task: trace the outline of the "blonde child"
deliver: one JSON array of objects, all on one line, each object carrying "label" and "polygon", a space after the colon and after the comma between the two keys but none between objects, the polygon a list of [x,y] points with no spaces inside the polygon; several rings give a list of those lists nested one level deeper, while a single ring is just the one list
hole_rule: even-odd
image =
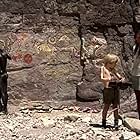
[{"label": "blonde child", "polygon": [[121,77],[119,73],[117,73],[115,69],[116,65],[119,60],[118,56],[117,56],[113,54],[109,54],[105,56],[103,60],[104,65],[101,68],[101,81],[103,82],[104,88],[103,95],[103,99],[104,105],[102,115],[102,125],[105,129],[106,127],[106,119],[107,113],[111,104],[113,105],[112,108],[113,106],[114,114],[114,126],[117,130],[118,128],[118,117],[119,119],[118,112],[118,106],[120,102],[120,100],[119,89],[117,85],[117,81],[120,81],[125,79]]}]

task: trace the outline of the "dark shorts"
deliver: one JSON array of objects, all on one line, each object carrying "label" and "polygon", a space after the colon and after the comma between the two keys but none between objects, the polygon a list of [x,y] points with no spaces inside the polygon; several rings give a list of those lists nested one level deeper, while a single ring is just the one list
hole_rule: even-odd
[{"label": "dark shorts", "polygon": [[108,88],[104,88],[103,95],[103,102],[106,104],[120,104],[120,96],[119,89],[118,88],[114,88],[110,87]]}]

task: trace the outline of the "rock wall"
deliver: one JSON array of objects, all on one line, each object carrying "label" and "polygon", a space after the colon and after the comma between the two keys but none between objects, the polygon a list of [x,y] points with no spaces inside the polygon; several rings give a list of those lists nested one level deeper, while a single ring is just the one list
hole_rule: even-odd
[{"label": "rock wall", "polygon": [[[132,54],[131,49],[134,43],[133,39],[134,31],[138,29],[140,25],[140,16],[139,1],[133,0],[23,0],[6,0],[4,1],[0,1],[0,46],[3,47],[11,54],[12,58],[8,65],[9,77],[9,89],[8,87],[9,94],[12,99],[17,99],[44,100],[71,100],[76,98],[76,92],[80,90],[85,95],[85,99],[89,95],[96,98],[94,99],[99,99],[101,90],[99,78],[99,71],[100,65],[98,62],[103,56],[109,52],[117,54],[120,58],[121,62],[119,67],[122,73],[129,79],[130,75],[130,70],[132,63]],[[83,81],[84,86],[79,86],[81,81]],[[91,63],[85,64],[88,60]],[[78,90],[76,89],[78,84]]]}]

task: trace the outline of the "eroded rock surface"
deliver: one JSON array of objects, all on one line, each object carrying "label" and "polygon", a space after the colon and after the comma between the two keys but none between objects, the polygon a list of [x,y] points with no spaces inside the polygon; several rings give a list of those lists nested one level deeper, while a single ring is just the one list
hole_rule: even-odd
[{"label": "eroded rock surface", "polygon": [[[79,95],[84,95],[84,99],[92,98],[92,100],[99,100],[101,97],[102,86],[99,80],[99,71],[101,64],[99,61],[103,56],[109,52],[117,54],[120,58],[119,71],[129,80],[131,76],[132,54],[132,47],[134,43],[133,37],[134,31],[138,29],[139,25],[139,18],[140,10],[138,1],[128,0],[130,1],[122,0],[70,0],[32,0],[22,1],[14,0],[16,1],[9,0],[7,1],[0,1],[0,45],[1,47],[5,46],[6,50],[12,55],[12,61],[8,63],[9,77],[9,88],[8,88],[10,99],[17,99],[44,100],[72,100],[76,98],[77,88],[78,82],[83,82],[83,86],[78,86],[80,92]],[[126,90],[123,95],[123,99],[128,95]],[[82,57],[86,56],[86,61]],[[83,63],[87,61],[90,63]],[[84,38],[84,44],[82,43]]]},{"label": "eroded rock surface", "polygon": [[[66,110],[54,110],[53,109],[51,113],[45,112],[39,113],[39,110],[33,110],[25,109],[23,112],[23,108],[20,106],[16,107],[12,105],[9,108],[9,114],[7,115],[0,115],[0,139],[5,140],[9,140],[7,139],[13,140],[17,139],[18,140],[27,140],[25,139],[31,140],[35,139],[42,140],[73,140],[77,139],[82,140],[102,140],[111,139],[115,140],[130,139],[136,139],[136,133],[123,126],[123,125],[120,119],[119,122],[119,129],[118,131],[114,130],[113,125],[113,115],[109,116],[107,119],[107,123],[110,127],[106,129],[102,128],[101,125],[101,112],[95,113],[87,113],[71,111],[64,109]],[[34,103],[34,107],[39,105]],[[29,106],[29,101],[28,104]]]}]

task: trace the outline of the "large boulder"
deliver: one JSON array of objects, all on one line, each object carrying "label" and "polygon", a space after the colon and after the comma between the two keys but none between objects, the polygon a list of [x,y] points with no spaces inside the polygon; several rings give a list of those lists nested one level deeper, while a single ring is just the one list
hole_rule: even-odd
[{"label": "large boulder", "polygon": [[134,118],[130,118],[126,117],[127,118],[124,118],[123,122],[124,126],[125,126],[131,130],[137,133],[138,134],[140,134],[140,120]]}]

